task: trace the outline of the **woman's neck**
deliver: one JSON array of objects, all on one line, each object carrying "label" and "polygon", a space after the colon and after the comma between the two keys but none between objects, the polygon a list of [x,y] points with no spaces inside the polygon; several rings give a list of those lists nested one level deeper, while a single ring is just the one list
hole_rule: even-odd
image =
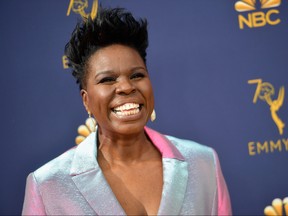
[{"label": "woman's neck", "polygon": [[120,163],[131,164],[146,160],[148,159],[151,152],[155,152],[155,148],[146,135],[144,129],[141,133],[128,135],[118,135],[100,132],[98,134],[98,150],[99,152],[98,157],[101,153],[101,157],[104,157],[106,161],[110,164],[116,164]]}]

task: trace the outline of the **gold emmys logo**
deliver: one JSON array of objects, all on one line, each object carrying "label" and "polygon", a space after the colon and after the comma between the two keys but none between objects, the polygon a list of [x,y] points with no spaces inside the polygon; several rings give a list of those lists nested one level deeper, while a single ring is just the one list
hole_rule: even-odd
[{"label": "gold emmys logo", "polygon": [[[275,25],[279,24],[281,20],[278,18],[272,20],[271,17],[272,14],[277,14],[281,13],[276,9],[272,9],[267,11],[267,13],[262,12],[264,11],[260,11],[249,13],[248,13],[246,18],[244,15],[239,14],[238,16],[239,28],[243,30],[245,25],[249,27],[249,28],[262,27],[266,25],[266,24]],[[257,4],[256,0],[241,0],[236,2],[234,6],[236,11],[240,12],[244,12],[256,10],[256,6]],[[263,9],[267,9],[276,7],[280,6],[281,2],[281,0],[259,0],[261,5],[260,8]]]},{"label": "gold emmys logo", "polygon": [[256,103],[258,98],[265,102],[270,106],[271,116],[273,120],[278,128],[279,134],[281,135],[283,134],[283,130],[285,126],[284,122],[281,120],[277,114],[277,112],[281,107],[283,104],[285,93],[285,91],[284,86],[280,87],[280,88],[277,99],[273,100],[272,97],[275,93],[275,92],[274,88],[272,84],[267,82],[262,82],[262,79],[255,79],[253,80],[249,80],[248,83],[251,84],[257,84],[257,85],[253,100],[253,103]]},{"label": "gold emmys logo", "polygon": [[[98,8],[98,0],[93,0],[92,8],[90,13],[86,13],[85,11],[88,7],[88,0],[70,0],[69,6],[66,15],[69,16],[71,11],[71,9],[74,13],[78,14],[84,19],[88,18],[89,16],[93,19],[96,17]],[[68,69],[69,67],[68,62],[69,64],[69,61],[66,55],[63,55],[62,58],[62,64],[64,69]]]},{"label": "gold emmys logo", "polygon": [[92,8],[90,13],[86,13],[85,11],[88,7],[88,0],[70,0],[70,3],[67,12],[67,16],[69,16],[72,9],[73,13],[80,14],[82,18],[88,18],[90,15],[93,20],[95,18],[97,14],[98,4],[98,0],[93,0],[93,3]]},{"label": "gold emmys logo", "polygon": [[[272,84],[268,82],[262,82],[262,79],[254,79],[252,80],[248,80],[248,84],[257,84],[257,85],[253,100],[253,103],[256,103],[258,99],[263,101],[270,107],[271,117],[278,129],[279,134],[282,135],[284,131],[285,124],[280,118],[277,113],[282,106],[284,101],[285,91],[284,86],[280,87],[277,98],[272,99],[275,93],[275,90]],[[248,152],[250,156],[258,155],[264,153],[269,153],[280,152],[284,151],[288,152],[288,138],[280,137],[276,140],[256,140],[248,142]]]},{"label": "gold emmys logo", "polygon": [[[285,215],[288,216],[288,197],[287,197],[283,199],[283,202],[281,199],[277,198],[272,201],[272,206],[267,206],[264,210],[264,214],[267,216],[284,216],[284,212],[285,212]],[[284,207],[284,211],[283,210]]]}]

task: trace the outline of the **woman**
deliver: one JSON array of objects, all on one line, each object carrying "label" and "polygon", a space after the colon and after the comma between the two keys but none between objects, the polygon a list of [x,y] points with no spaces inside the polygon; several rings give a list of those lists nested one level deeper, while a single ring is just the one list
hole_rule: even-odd
[{"label": "woman", "polygon": [[229,196],[216,154],[212,149],[190,141],[163,135],[145,126],[150,117],[154,118],[154,101],[152,88],[146,66],[146,49],[148,45],[147,24],[146,20],[135,20],[130,13],[118,8],[114,9],[104,9],[100,8],[95,20],[89,19],[77,26],[73,33],[70,41],[66,46],[66,53],[73,69],[73,74],[79,84],[84,105],[89,115],[93,115],[97,121],[97,130],[89,135],[81,144],[51,161],[28,176],[23,210],[22,214],[53,215],[181,215],[229,215],[231,212]]}]

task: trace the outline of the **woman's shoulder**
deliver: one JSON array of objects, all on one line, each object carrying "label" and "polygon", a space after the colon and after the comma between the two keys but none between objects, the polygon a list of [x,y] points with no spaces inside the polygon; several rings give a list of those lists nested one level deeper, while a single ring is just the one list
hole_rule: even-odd
[{"label": "woman's shoulder", "polygon": [[71,148],[57,157],[42,166],[35,171],[34,175],[38,182],[42,182],[51,179],[55,179],[60,178],[64,179],[74,175],[75,173],[87,170],[95,167],[95,147],[96,149],[95,140],[95,133],[91,133],[83,142],[78,145]]},{"label": "woman's shoulder", "polygon": [[74,146],[60,155],[46,163],[33,172],[35,177],[37,180],[37,182],[42,182],[49,179],[54,177],[57,176],[69,175],[71,164],[73,160],[75,151],[77,148],[77,146]]},{"label": "woman's shoulder", "polygon": [[169,135],[165,135],[166,138],[176,146],[182,148],[198,151],[205,151],[211,152],[215,151],[210,147],[206,145],[199,143],[195,141],[181,138],[176,137]]},{"label": "woman's shoulder", "polygon": [[181,160],[182,160],[184,156],[184,159],[201,159],[199,158],[206,159],[204,158],[209,159],[215,161],[215,156],[216,154],[213,148],[196,142],[191,140],[179,138],[170,135],[166,135],[159,132],[153,129],[146,127],[145,126],[145,130],[151,140],[154,144],[160,151],[164,157],[170,157],[177,158]]},{"label": "woman's shoulder", "polygon": [[184,157],[186,159],[193,159],[193,160],[201,158],[202,159],[208,159],[213,161],[214,163],[215,157],[215,151],[214,149],[210,147],[199,143],[192,140],[184,139],[176,137],[169,135],[165,135],[165,137],[169,140],[171,144],[173,144]]}]

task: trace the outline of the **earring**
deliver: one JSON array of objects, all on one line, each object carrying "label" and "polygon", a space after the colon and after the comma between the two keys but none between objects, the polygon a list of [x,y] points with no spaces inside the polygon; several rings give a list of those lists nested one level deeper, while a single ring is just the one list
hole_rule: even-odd
[{"label": "earring", "polygon": [[96,130],[96,121],[92,116],[90,111],[88,111],[88,116],[89,116],[87,120],[86,119],[86,124],[91,132],[95,132]]},{"label": "earring", "polygon": [[150,119],[152,122],[155,121],[156,117],[156,113],[154,109],[153,110],[151,114]]}]

